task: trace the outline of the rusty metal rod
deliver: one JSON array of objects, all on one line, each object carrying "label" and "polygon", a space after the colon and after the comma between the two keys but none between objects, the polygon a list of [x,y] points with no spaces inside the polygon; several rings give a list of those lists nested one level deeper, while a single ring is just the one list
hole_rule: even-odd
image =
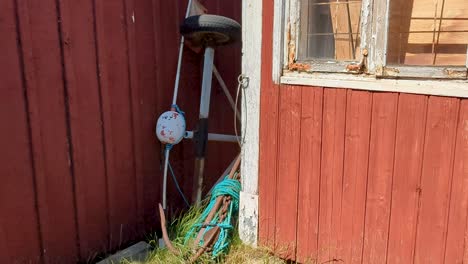
[{"label": "rusty metal rod", "polygon": [[[220,196],[216,198],[215,203],[212,209],[208,215],[207,216],[193,244],[193,249],[197,246],[200,241],[203,234],[206,228],[205,226],[209,224],[216,214],[222,203],[224,196]],[[232,168],[228,177],[228,178],[232,179],[240,164],[241,158],[241,154],[239,154]]]},{"label": "rusty metal rod", "polygon": [[163,237],[163,241],[165,242],[166,246],[169,250],[171,252],[175,255],[177,256],[180,255],[179,251],[176,250],[173,246],[168,236],[166,225],[166,220],[164,210],[161,204],[159,203],[160,220],[161,224],[162,233]]}]

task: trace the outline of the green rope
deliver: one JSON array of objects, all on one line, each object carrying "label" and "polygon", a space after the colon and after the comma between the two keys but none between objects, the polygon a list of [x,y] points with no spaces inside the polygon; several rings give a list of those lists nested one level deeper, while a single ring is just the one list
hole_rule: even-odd
[{"label": "green rope", "polygon": [[215,204],[216,198],[219,196],[230,195],[232,199],[228,209],[227,215],[221,223],[218,223],[219,218],[218,211],[215,216],[205,228],[202,238],[199,243],[199,247],[204,244],[203,237],[205,233],[214,227],[219,225],[220,231],[217,241],[214,244],[212,254],[212,258],[216,258],[223,253],[227,253],[231,240],[234,229],[232,223],[239,211],[239,194],[242,186],[238,180],[230,179],[226,176],[224,180],[217,184],[214,188],[209,203],[196,223],[192,227],[185,237],[185,245],[192,237],[193,239],[203,226],[204,227],[203,223]]}]

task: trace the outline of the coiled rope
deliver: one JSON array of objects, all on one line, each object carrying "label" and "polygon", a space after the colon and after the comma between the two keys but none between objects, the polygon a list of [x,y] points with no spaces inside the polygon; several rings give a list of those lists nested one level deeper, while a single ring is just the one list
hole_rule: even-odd
[{"label": "coiled rope", "polygon": [[[203,246],[204,242],[203,237],[208,231],[217,226],[221,229],[217,240],[214,244],[212,252],[212,258],[217,258],[221,253],[226,253],[232,240],[233,228],[233,219],[236,219],[239,209],[239,194],[241,189],[241,185],[239,181],[235,179],[230,179],[226,176],[224,180],[218,183],[214,188],[209,203],[195,224],[190,230],[185,237],[185,244],[197,234],[201,228],[205,228],[202,238],[199,242],[199,246]],[[217,196],[231,196],[231,202],[230,202],[226,217],[220,222],[220,212],[218,211],[215,216],[210,222],[209,224],[204,224],[206,218],[215,205]]]}]

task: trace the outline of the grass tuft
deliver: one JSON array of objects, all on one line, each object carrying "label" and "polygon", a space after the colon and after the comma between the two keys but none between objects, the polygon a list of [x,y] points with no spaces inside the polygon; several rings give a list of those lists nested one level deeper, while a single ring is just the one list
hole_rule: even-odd
[{"label": "grass tuft", "polygon": [[[159,264],[163,263],[172,264],[186,264],[193,253],[190,247],[190,240],[186,246],[184,243],[185,235],[190,231],[191,227],[195,224],[202,213],[204,206],[199,207],[193,207],[182,216],[173,221],[168,228],[169,236],[174,247],[181,253],[180,256],[176,256],[165,248],[157,248],[158,241],[154,239],[149,241],[149,244],[155,248],[149,255],[145,261],[141,262],[131,262],[127,261],[122,263],[129,264]],[[287,262],[273,256],[267,248],[254,248],[243,244],[239,237],[236,229],[235,232],[229,253],[225,255],[213,260],[209,254],[203,254],[196,263],[211,264],[221,263],[234,264],[282,264]]]}]

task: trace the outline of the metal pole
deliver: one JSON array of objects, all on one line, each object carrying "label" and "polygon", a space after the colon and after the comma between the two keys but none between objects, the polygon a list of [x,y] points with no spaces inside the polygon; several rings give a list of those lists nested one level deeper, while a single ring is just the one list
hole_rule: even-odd
[{"label": "metal pole", "polygon": [[[177,66],[175,82],[174,87],[174,91],[173,96],[172,105],[175,105],[177,101],[178,92],[180,76],[181,66],[183,54],[183,50],[185,38],[182,35],[180,42],[179,49],[179,53]],[[189,16],[191,8],[192,2],[192,0],[189,0],[188,5],[186,11],[185,18],[187,18]]]},{"label": "metal pole", "polygon": [[200,110],[199,119],[208,118],[210,102],[211,90],[213,72],[214,50],[212,47],[206,47],[204,57],[204,65],[203,72],[202,87],[200,105]]},{"label": "metal pole", "polygon": [[[176,104],[178,92],[180,76],[181,67],[183,52],[184,43],[185,39],[182,35],[180,42],[179,50],[179,54],[177,66],[175,82],[174,87],[172,106]],[[169,154],[170,150],[166,148],[165,153],[164,171],[163,178],[163,192],[162,190],[163,209],[166,210],[167,202],[166,203],[167,197],[167,176],[169,160]],[[189,0],[188,3],[186,11],[185,18],[189,16],[192,4],[192,0]]]},{"label": "metal pole", "polygon": [[212,47],[205,47],[203,75],[201,95],[200,102],[199,119],[196,132],[194,136],[195,144],[195,150],[196,156],[195,163],[194,184],[192,200],[197,204],[199,204],[202,196],[203,180],[204,169],[206,149],[206,145],[208,138],[208,121],[210,101],[212,80],[213,72],[214,50]]},{"label": "metal pole", "polygon": [[167,201],[167,179],[168,165],[170,149],[167,148],[165,151],[165,158],[163,183],[163,204],[163,209],[166,210],[167,204],[166,199]]},{"label": "metal pole", "polygon": [[[224,92],[230,104],[233,111],[236,111],[236,106],[233,98],[230,93],[228,88],[218,71],[216,67],[217,66],[213,66],[213,72],[220,85]],[[236,115],[237,118],[239,122],[241,122],[240,115]],[[237,110],[238,114],[239,113],[241,112]]]},{"label": "metal pole", "polygon": [[[240,138],[235,136],[236,135],[231,135],[212,133],[208,133],[208,141],[228,142],[235,142],[237,143]],[[184,138],[189,139],[193,139],[194,135],[194,132],[192,131],[186,131]]]}]

